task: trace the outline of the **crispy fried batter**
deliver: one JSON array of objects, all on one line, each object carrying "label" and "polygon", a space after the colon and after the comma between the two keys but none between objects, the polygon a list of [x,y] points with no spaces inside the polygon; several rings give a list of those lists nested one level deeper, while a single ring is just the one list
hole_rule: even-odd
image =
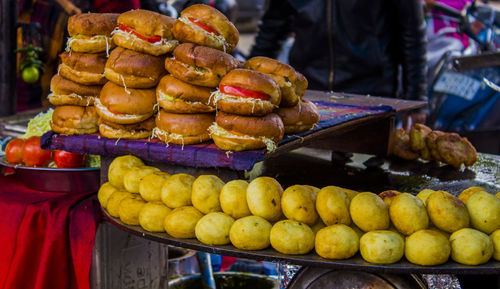
[{"label": "crispy fried batter", "polygon": [[416,125],[413,125],[409,133],[410,139],[410,146],[413,151],[420,151],[425,149],[426,147],[426,141],[425,139],[427,136],[432,130],[428,127],[422,124],[418,123],[414,124]]},{"label": "crispy fried batter", "polygon": [[445,133],[441,131],[435,130],[428,134],[425,140],[428,149],[432,158],[437,161],[443,161],[443,159],[440,155],[437,149],[437,145],[436,141],[438,137],[444,135]]},{"label": "crispy fried batter", "polygon": [[391,153],[401,158],[408,160],[414,160],[418,159],[419,155],[415,152],[411,150],[410,145],[410,138],[408,134],[406,133],[404,129],[400,128],[395,131],[393,142],[391,149]]},{"label": "crispy fried batter", "polygon": [[444,162],[449,164],[458,169],[459,169],[463,163],[467,167],[472,165],[476,162],[477,158],[477,153],[473,145],[466,139],[455,133],[447,133],[443,135],[438,137],[436,141],[438,151]]}]

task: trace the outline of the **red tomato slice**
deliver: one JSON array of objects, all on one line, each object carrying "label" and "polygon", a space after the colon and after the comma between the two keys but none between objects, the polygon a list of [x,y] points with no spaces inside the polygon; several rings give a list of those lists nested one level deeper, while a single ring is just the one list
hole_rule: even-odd
[{"label": "red tomato slice", "polygon": [[114,114],[123,115],[127,113],[123,113],[111,110],[110,108],[107,108],[109,112],[110,112]]},{"label": "red tomato slice", "polygon": [[219,35],[219,34],[215,29],[208,25],[204,23],[203,23],[198,19],[192,17],[188,17],[189,20],[194,24],[206,31],[210,33],[214,33],[215,35]]},{"label": "red tomato slice", "polygon": [[26,166],[34,166],[38,167],[47,165],[51,161],[52,157],[52,151],[48,150],[45,150],[40,147],[41,138],[38,136],[33,136],[25,140],[22,150],[22,160]]},{"label": "red tomato slice", "polygon": [[56,150],[54,154],[54,161],[57,167],[60,168],[74,168],[83,167],[85,162],[85,154],[82,154],[64,151],[65,150]]},{"label": "red tomato slice", "polygon": [[22,139],[17,138],[12,140],[7,144],[5,151],[7,161],[11,164],[18,164],[22,162],[22,149],[24,144],[24,140]]},{"label": "red tomato slice", "polygon": [[238,96],[252,98],[260,99],[265,100],[269,100],[270,96],[264,93],[259,92],[252,90],[242,88],[228,85],[220,85],[219,88],[222,93]]},{"label": "red tomato slice", "polygon": [[151,43],[155,43],[161,41],[161,36],[154,35],[152,36],[146,36],[139,33],[135,31],[131,28],[126,25],[122,24],[119,24],[119,29],[126,32],[131,33],[141,39],[147,41]]}]

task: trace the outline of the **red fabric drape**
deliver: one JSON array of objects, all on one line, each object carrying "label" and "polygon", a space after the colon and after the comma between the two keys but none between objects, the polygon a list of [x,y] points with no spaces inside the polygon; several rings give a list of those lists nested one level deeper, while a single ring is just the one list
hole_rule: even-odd
[{"label": "red fabric drape", "polygon": [[0,289],[20,288],[47,289],[66,289],[70,288],[89,289],[89,276],[91,264],[92,249],[94,244],[95,235],[100,216],[94,193],[70,193],[66,194],[36,191],[26,187],[13,176],[0,176]]}]

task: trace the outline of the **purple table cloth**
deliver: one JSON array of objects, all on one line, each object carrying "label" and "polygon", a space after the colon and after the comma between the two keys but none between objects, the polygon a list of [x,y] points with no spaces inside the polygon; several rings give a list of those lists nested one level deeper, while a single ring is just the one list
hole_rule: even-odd
[{"label": "purple table cloth", "polygon": [[[228,152],[217,148],[213,142],[209,142],[196,145],[184,145],[166,144],[156,139],[146,140],[124,140],[108,139],[97,134],[81,135],[61,135],[49,130],[42,138],[42,148],[53,150],[59,149],[73,152],[107,156],[116,156],[132,154],[146,161],[165,163],[194,167],[213,167],[228,168],[234,170],[251,170],[255,163],[264,159],[267,153],[266,149],[237,152]],[[296,135],[286,135],[278,146],[324,129],[350,121],[369,116],[393,111],[391,106],[359,106],[347,105],[322,101],[312,101],[317,105],[320,115],[320,121],[313,129]]]}]

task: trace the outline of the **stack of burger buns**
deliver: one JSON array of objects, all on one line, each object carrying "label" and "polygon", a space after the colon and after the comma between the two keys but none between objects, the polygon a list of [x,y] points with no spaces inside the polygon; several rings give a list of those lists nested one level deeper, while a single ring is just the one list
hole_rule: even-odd
[{"label": "stack of burger buns", "polygon": [[119,139],[139,139],[153,136],[166,143],[183,144],[196,144],[213,139],[216,145],[223,150],[238,151],[266,148],[270,151],[274,150],[285,133],[295,134],[312,128],[320,119],[315,105],[302,99],[307,86],[307,79],[287,64],[265,57],[256,57],[242,63],[229,54],[237,45],[240,36],[234,25],[219,11],[209,6],[197,4],[184,9],[178,20],[147,10],[131,10],[120,15],[110,14],[84,14],[71,17],[67,27],[72,39],[68,40],[68,50],[61,55],[62,64],[52,80],[52,93],[49,97],[50,103],[59,106],[54,113],[52,126],[54,131],[67,134],[100,132],[103,137]]},{"label": "stack of burger buns", "polygon": [[51,80],[51,92],[48,96],[49,102],[56,106],[53,115],[51,125],[53,131],[64,134],[83,134],[94,133],[98,131],[98,118],[94,105],[103,86],[107,81],[104,75],[105,66],[109,52],[113,47],[111,40],[111,34],[116,25],[118,14],[99,14],[89,13],[69,17],[68,30],[70,37],[68,41],[66,51],[60,55],[61,63],[58,69],[58,73]]},{"label": "stack of burger buns", "polygon": [[156,127],[152,135],[167,143],[182,144],[197,144],[211,139],[208,129],[215,119],[215,109],[211,101],[211,96],[224,76],[234,69],[241,66],[240,62],[228,53],[236,46],[239,36],[237,29],[224,15],[214,8],[204,5],[194,5],[183,10],[173,26],[173,33],[175,38],[184,43],[176,47],[172,56],[165,59],[165,67],[170,74],[163,77],[155,92],[160,110],[156,118]]},{"label": "stack of burger buns", "polygon": [[286,64],[270,58],[264,57],[253,57],[246,62],[244,67],[250,69],[264,73],[276,81],[280,89],[282,97],[277,113],[283,121],[286,134],[295,134],[312,129],[319,121],[319,114],[316,106],[311,102],[307,100],[302,100],[308,85],[306,78],[290,66]]},{"label": "stack of burger buns", "polygon": [[254,57],[246,62],[243,69],[236,69],[227,74],[220,82],[219,89],[214,96],[214,102],[219,112],[216,117],[216,121],[209,129],[215,143],[220,149],[236,151],[266,148],[271,151],[277,147],[277,143],[283,138],[284,133],[299,133],[311,129],[319,120],[319,115],[316,106],[308,101],[301,101],[307,87],[307,79],[288,65],[267,57]]},{"label": "stack of burger buns", "polygon": [[113,42],[118,46],[110,54],[105,66],[104,75],[109,82],[105,84],[95,105],[99,116],[99,133],[107,138],[124,139],[138,139],[150,137],[155,126],[154,115],[154,109],[156,102],[155,89],[161,78],[166,72],[164,67],[165,55],[176,47],[178,43],[172,36],[172,27],[175,19],[148,10],[132,10],[118,16],[116,29],[112,32],[113,36]]}]

